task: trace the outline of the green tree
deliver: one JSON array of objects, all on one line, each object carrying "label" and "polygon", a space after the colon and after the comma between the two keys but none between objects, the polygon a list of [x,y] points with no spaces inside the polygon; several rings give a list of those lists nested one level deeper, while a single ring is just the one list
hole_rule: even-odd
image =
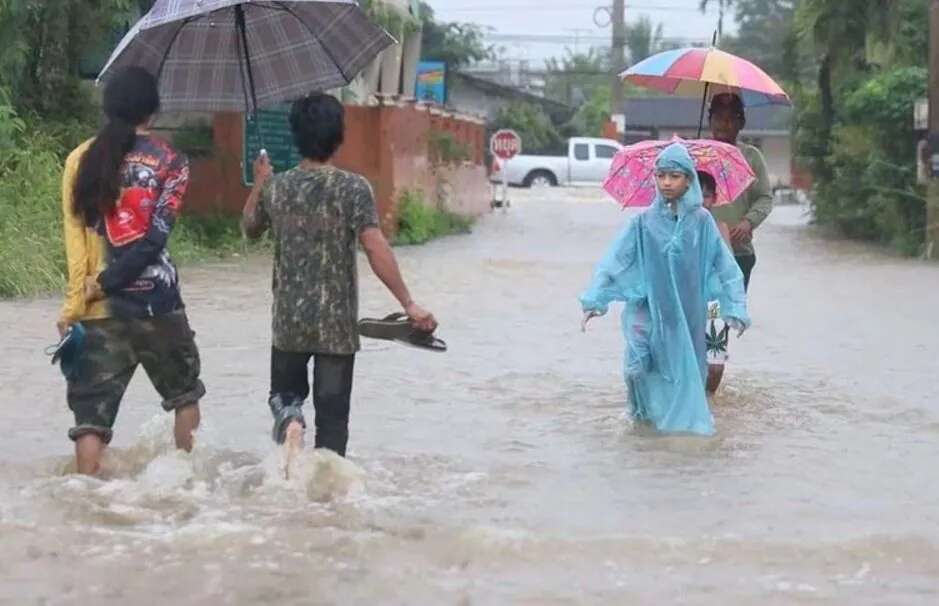
[{"label": "green tree", "polygon": [[525,102],[515,102],[501,109],[492,125],[492,130],[509,129],[516,131],[520,136],[522,140],[523,153],[536,154],[563,153],[565,146],[561,135],[548,116],[539,106]]},{"label": "green tree", "polygon": [[609,111],[611,99],[611,88],[607,86],[596,89],[588,101],[580,106],[569,124],[561,130],[570,136],[577,136],[600,137],[603,133],[603,127],[609,119]]},{"label": "green tree", "polygon": [[735,19],[738,25],[738,35],[723,37],[720,45],[722,49],[747,59],[759,66],[774,78],[789,82],[797,82],[805,72],[805,66],[810,65],[811,61],[798,56],[798,42],[794,29],[795,11],[797,0],[736,0]]},{"label": "green tree", "polygon": [[846,95],[841,107],[841,118],[832,131],[832,145],[827,161],[831,177],[820,182],[815,202],[816,217],[821,221],[838,226],[849,236],[883,241],[906,253],[915,254],[921,245],[925,220],[925,208],[922,192],[915,182],[915,138],[910,111],[914,100],[926,95],[927,71],[922,67],[902,67],[885,71],[865,81],[862,85]]},{"label": "green tree", "polygon": [[594,96],[596,90],[604,87],[609,88],[610,72],[608,55],[591,49],[586,53],[574,53],[569,50],[563,58],[551,58],[546,61],[546,79],[545,96],[562,102],[575,108]]},{"label": "green tree", "polygon": [[928,22],[926,18],[927,0],[801,0],[796,11],[795,25],[801,41],[810,48],[817,59],[815,81],[797,91],[794,129],[797,154],[812,168],[817,181],[813,199],[816,220],[840,227],[849,236],[882,240],[907,253],[915,254],[922,244],[925,219],[924,191],[915,182],[916,135],[912,129],[912,107],[914,100],[925,95]]},{"label": "green tree", "polygon": [[[883,24],[893,22],[896,6],[883,0],[802,0],[797,9],[795,18],[796,30],[801,40],[814,46],[818,62],[816,82],[820,101],[820,132],[822,149],[827,151],[836,119],[836,80],[847,81],[851,75],[868,70],[868,53],[871,36],[879,38],[890,35],[890,28],[885,28]],[[828,153],[817,159],[816,167],[825,177],[829,171],[824,157]]]},{"label": "green tree", "polygon": [[735,2],[735,0],[700,0],[700,8],[701,12],[705,12],[710,4],[713,2],[718,5],[719,14],[717,28],[718,38],[723,37],[723,22],[725,14],[732,6]]},{"label": "green tree", "polygon": [[484,30],[476,24],[451,22],[445,23],[436,21],[434,11],[428,4],[420,2],[420,18],[423,26],[422,43],[422,59],[446,62],[452,70],[474,63],[491,59],[495,56],[494,48],[485,42]]},{"label": "green tree", "polygon": [[81,113],[87,106],[87,96],[78,89],[80,60],[90,51],[96,50],[108,33],[126,24],[135,17],[139,8],[135,0],[0,0],[0,32],[4,41],[0,51],[0,87],[7,88],[16,108],[45,116],[52,115],[71,117]]},{"label": "green tree", "polygon": [[629,51],[631,64],[635,64],[662,50],[663,24],[654,25],[648,16],[642,16],[635,23],[627,24],[625,28],[625,43]]}]

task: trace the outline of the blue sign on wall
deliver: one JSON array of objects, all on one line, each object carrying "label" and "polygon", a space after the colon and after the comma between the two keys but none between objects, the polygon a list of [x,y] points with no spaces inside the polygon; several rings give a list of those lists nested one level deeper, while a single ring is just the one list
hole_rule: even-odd
[{"label": "blue sign on wall", "polygon": [[417,68],[417,80],[415,93],[418,100],[432,102],[442,105],[446,102],[446,64],[443,62],[419,62]]}]

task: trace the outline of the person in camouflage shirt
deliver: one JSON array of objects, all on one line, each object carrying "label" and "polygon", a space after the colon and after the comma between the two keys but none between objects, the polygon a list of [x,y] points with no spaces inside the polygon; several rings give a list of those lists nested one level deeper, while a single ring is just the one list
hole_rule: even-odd
[{"label": "person in camouflage shirt", "polygon": [[309,393],[308,364],[313,359],[313,402],[315,410],[316,448],[327,448],[345,456],[355,355],[360,346],[357,327],[358,313],[357,245],[361,243],[373,270],[401,304],[415,328],[431,333],[438,327],[433,315],[412,301],[390,246],[380,230],[372,187],[362,176],[337,169],[329,163],[343,141],[344,113],[342,105],[332,96],[317,93],[294,102],[289,121],[302,161],[294,168],[274,176],[268,158],[262,154],[254,164],[255,184],[243,211],[243,227],[247,236],[256,239],[269,229],[274,240],[271,381],[269,405],[274,418],[273,439],[299,449],[305,424],[301,408]]}]

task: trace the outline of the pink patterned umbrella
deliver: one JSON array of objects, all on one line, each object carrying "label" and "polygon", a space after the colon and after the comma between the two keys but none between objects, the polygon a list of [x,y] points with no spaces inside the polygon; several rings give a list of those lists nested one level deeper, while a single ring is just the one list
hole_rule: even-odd
[{"label": "pink patterned umbrella", "polygon": [[709,173],[716,181],[716,196],[715,205],[729,204],[744,192],[757,178],[742,154],[735,146],[712,140],[684,140],[676,136],[669,140],[647,140],[624,148],[618,152],[613,161],[610,172],[603,184],[603,189],[624,207],[638,207],[649,206],[655,198],[656,191],[655,178],[655,160],[666,147],[677,142],[685,146],[694,160],[697,170]]}]

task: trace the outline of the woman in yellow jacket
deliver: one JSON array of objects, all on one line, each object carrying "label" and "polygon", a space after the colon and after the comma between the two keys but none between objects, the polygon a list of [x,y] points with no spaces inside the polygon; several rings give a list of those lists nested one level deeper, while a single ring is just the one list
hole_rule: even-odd
[{"label": "woman in yellow jacket", "polygon": [[165,247],[179,211],[188,181],[188,161],[164,142],[150,135],[146,127],[160,106],[156,80],[142,68],[128,68],[110,79],[102,96],[107,122],[95,138],[76,148],[67,159],[63,181],[64,231],[69,273],[68,287],[58,327],[62,334],[71,325],[80,321],[85,330],[84,345],[74,375],[68,378],[67,399],[76,421],[68,436],[75,441],[78,473],[95,474],[99,469],[101,453],[112,437],[112,429],[123,395],[138,365],[142,365],[163,400],[163,409],[175,412],[175,437],[178,448],[191,450],[192,436],[200,421],[199,401],[206,391],[200,379],[199,355],[180,294],[177,271]]}]

